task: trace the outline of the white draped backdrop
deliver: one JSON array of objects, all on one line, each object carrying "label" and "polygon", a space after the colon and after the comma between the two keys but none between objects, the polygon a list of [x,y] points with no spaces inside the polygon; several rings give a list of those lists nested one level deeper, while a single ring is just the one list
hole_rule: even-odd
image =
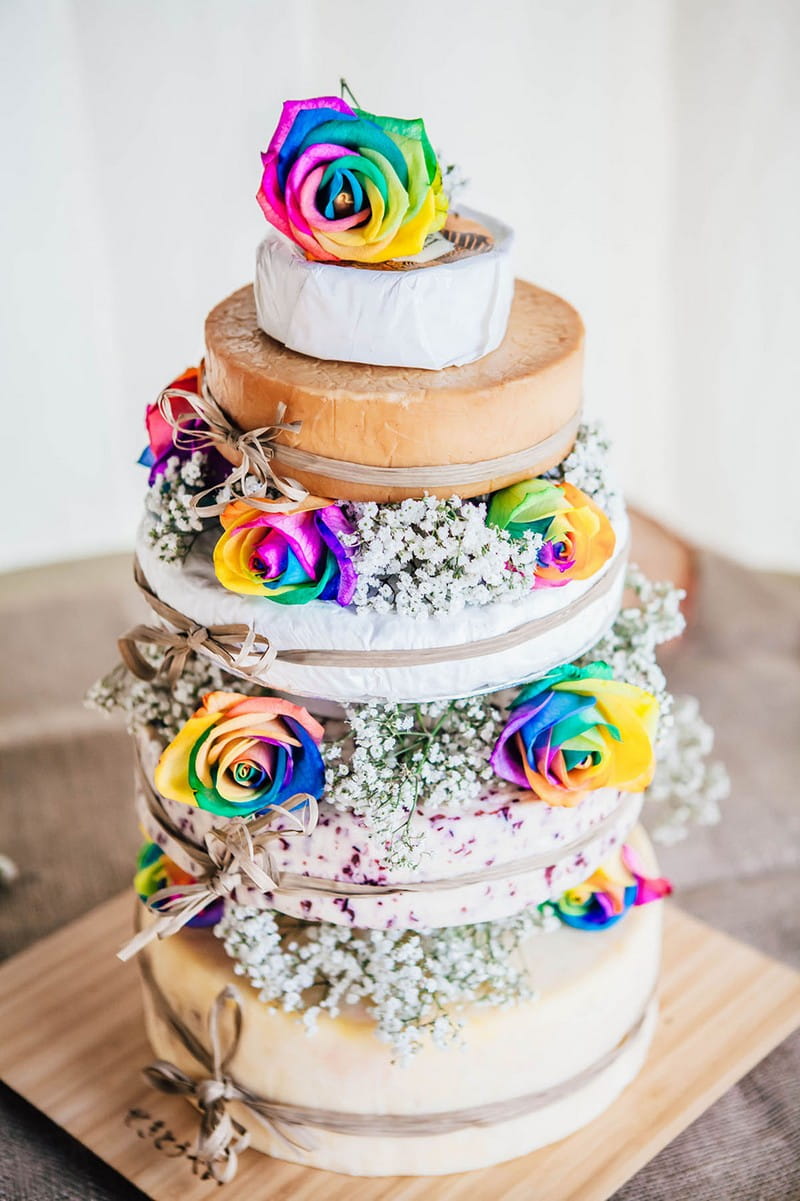
[{"label": "white draped backdrop", "polygon": [[519,273],[568,297],[588,325],[587,408],[610,425],[629,498],[694,539],[758,566],[800,569],[798,470],[800,199],[797,126],[800,107],[800,5],[794,0],[541,0],[377,3],[357,0],[0,0],[1,231],[0,352],[3,416],[3,568],[124,548],[132,539],[145,478],[137,467],[144,403],[202,352],[203,318],[212,304],[249,278],[263,220],[254,199],[262,150],[284,98],[335,91],[343,74],[365,108],[424,118],[434,142],[472,181],[465,198],[517,228]]}]

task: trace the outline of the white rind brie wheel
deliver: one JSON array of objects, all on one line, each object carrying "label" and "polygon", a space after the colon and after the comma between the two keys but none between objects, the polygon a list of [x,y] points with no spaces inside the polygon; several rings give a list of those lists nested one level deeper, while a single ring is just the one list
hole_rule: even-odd
[{"label": "white rind brie wheel", "polygon": [[[376,700],[403,703],[448,699],[499,690],[537,677],[584,654],[608,631],[618,612],[623,591],[628,541],[628,521],[625,516],[615,522],[616,547],[612,558],[590,579],[532,591],[523,598],[467,608],[455,614],[421,618],[340,607],[333,601],[312,601],[302,606],[284,606],[266,598],[240,595],[224,589],[214,574],[212,556],[217,534],[201,534],[183,564],[165,564],[149,544],[145,527],[138,533],[137,554],[151,588],[169,605],[202,627],[243,623],[268,638],[278,652],[322,652],[318,660],[306,662],[275,661],[264,675],[253,677],[273,689],[300,697],[321,697],[344,704]],[[478,644],[504,636],[530,622],[545,623],[541,628],[532,627],[521,643],[498,650]],[[368,652],[372,663],[341,664],[336,655]],[[396,651],[419,655],[416,662],[382,662],[381,655],[395,656]]]},{"label": "white rind brie wheel", "polygon": [[505,336],[514,289],[511,253],[513,234],[509,227],[492,217],[460,208],[459,213],[485,227],[495,240],[491,249],[467,258],[401,270],[358,268],[308,260],[300,248],[276,231],[267,235],[257,250],[254,289],[259,326],[266,334],[293,350],[313,358],[387,366],[436,370],[472,363],[496,349]]}]

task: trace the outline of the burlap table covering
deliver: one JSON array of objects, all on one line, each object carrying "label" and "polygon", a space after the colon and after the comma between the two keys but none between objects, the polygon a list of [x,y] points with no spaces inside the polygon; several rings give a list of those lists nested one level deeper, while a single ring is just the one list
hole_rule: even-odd
[{"label": "burlap table covering", "polygon": [[[130,559],[121,556],[0,577],[0,611],[3,633],[3,669],[0,681],[0,849],[14,858],[22,873],[14,888],[0,893],[0,952],[10,954],[118,892],[129,880],[138,837],[131,802],[131,748],[120,723],[83,711],[79,698],[91,681],[111,664],[116,634],[142,616],[130,582]],[[797,657],[800,605],[800,580],[750,572],[709,554],[701,556],[694,624],[666,663],[674,691],[699,694],[735,783],[723,824],[661,853],[663,867],[676,883],[679,902],[686,909],[773,955],[800,965],[800,814],[795,783],[800,776],[800,667]],[[615,1201],[797,1201],[800,1195],[800,1037],[782,1045],[622,1189]],[[0,1197],[21,1201],[129,1201],[142,1195],[9,1090],[0,1090]]]}]

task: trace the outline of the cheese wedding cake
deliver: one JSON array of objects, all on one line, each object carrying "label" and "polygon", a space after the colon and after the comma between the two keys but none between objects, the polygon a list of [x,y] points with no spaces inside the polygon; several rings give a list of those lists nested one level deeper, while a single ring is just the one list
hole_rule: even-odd
[{"label": "cheese wedding cake", "polygon": [[669,839],[714,816],[725,784],[693,700],[669,697],[654,648],[680,631],[679,593],[629,566],[629,526],[600,428],[581,420],[583,323],[568,302],[513,275],[513,232],[498,218],[460,206],[421,121],[373,115],[331,96],[286,102],[263,157],[258,201],[269,225],[256,254],[255,281],[219,303],[206,320],[204,360],[176,377],[146,409],[148,486],[134,575],[150,616],[120,639],[121,663],[92,690],[93,704],[124,709],[136,748],[136,811],[144,839],[135,869],[138,921],[119,957],[139,961],[152,1063],[143,1067],[153,1088],[183,1095],[200,1111],[194,1170],[222,1184],[231,1179],[244,1149],[350,1175],[443,1174],[490,1166],[566,1136],[606,1109],[641,1069],[656,1022],[663,897],[670,893],[640,819]]}]

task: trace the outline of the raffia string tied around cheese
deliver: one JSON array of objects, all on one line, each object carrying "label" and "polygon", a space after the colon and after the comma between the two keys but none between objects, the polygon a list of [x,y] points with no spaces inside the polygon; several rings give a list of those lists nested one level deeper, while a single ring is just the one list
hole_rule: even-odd
[{"label": "raffia string tied around cheese", "polygon": [[[219,1129],[229,1101],[240,1102],[252,1117],[299,1150],[313,1150],[314,1142],[307,1130],[316,1129],[357,1137],[428,1138],[477,1127],[491,1126],[518,1119],[572,1096],[617,1062],[641,1033],[655,1009],[655,997],[651,994],[637,1019],[614,1047],[599,1059],[570,1078],[542,1090],[458,1110],[411,1114],[369,1114],[308,1107],[270,1101],[237,1084],[229,1070],[236,1052],[243,1022],[239,992],[231,985],[222,990],[212,1006],[209,1023],[216,1012],[216,1023],[224,1006],[234,1006],[234,1037],[224,1058],[219,1053],[219,1035],[211,1031],[212,1047],[208,1052],[172,1007],[157,981],[146,955],[140,960],[144,985],[156,1016],[204,1071],[211,1072],[210,1080],[197,1080],[163,1059],[145,1069],[145,1079],[161,1092],[188,1096],[201,1108],[201,1128],[198,1143],[201,1165],[218,1184],[232,1180],[237,1168],[236,1154],[248,1144],[237,1141],[245,1136],[244,1127],[231,1120],[212,1141],[205,1128]],[[208,1119],[202,1102],[215,1109]],[[232,1167],[230,1151],[234,1152]]]},{"label": "raffia string tied around cheese", "polygon": [[[559,429],[535,444],[489,460],[421,466],[388,467],[335,459],[275,441],[281,433],[299,434],[302,422],[285,422],[286,404],[278,402],[274,423],[244,432],[226,415],[203,380],[200,394],[167,387],[158,397],[159,410],[173,430],[173,443],[182,450],[196,451],[215,446],[233,455],[236,463],[226,481],[232,499],[241,499],[254,508],[270,512],[283,511],[306,499],[309,493],[297,480],[277,473],[275,466],[323,475],[334,480],[378,487],[415,489],[422,497],[428,490],[457,489],[493,479],[523,478],[537,462],[564,458],[573,446],[581,418],[579,409]],[[204,518],[221,514],[230,502],[202,503],[222,486],[217,484],[195,495],[189,504],[193,511]],[[208,428],[196,430],[187,426],[192,414],[173,414],[171,399],[180,399],[187,402]],[[267,499],[245,491],[245,481],[249,476],[265,489],[276,488],[286,500]]]},{"label": "raffia string tied around cheese", "polygon": [[[530,446],[492,459],[434,465],[387,467],[329,458],[302,449],[281,444],[275,448],[275,456],[284,466],[323,475],[333,480],[377,487],[413,489],[420,497],[435,489],[440,495],[444,488],[457,494],[460,488],[483,484],[490,480],[520,478],[532,474],[532,465],[551,459],[560,461],[567,456],[573,445],[581,420],[581,409],[550,436]],[[248,497],[244,497],[250,504],[254,502]]]},{"label": "raffia string tied around cheese", "polygon": [[[144,1077],[153,1088],[168,1095],[184,1096],[195,1102],[200,1114],[200,1124],[193,1152],[193,1171],[204,1179],[212,1179],[220,1185],[230,1182],[238,1171],[238,1155],[249,1146],[249,1134],[243,1126],[231,1118],[227,1106],[232,1099],[245,1099],[227,1075],[227,1067],[238,1046],[242,1022],[241,1009],[235,989],[229,985],[215,998],[208,1016],[208,1032],[211,1049],[211,1076],[197,1081],[166,1060],[156,1060],[143,1070]],[[220,1039],[220,1014],[229,1002],[233,1002],[234,1034],[226,1053],[222,1055]]]},{"label": "raffia string tied around cheese", "polygon": [[[612,812],[576,837],[559,845],[556,852],[548,851],[435,880],[412,880],[388,884],[360,883],[344,880],[273,870],[270,885],[261,897],[248,893],[246,899],[238,898],[242,903],[263,908],[275,908],[275,895],[297,894],[306,897],[343,898],[366,897],[388,898],[394,895],[448,891],[500,881],[511,880],[530,872],[551,867],[581,853],[592,843],[606,838],[620,822],[633,828],[641,803],[639,794],[620,794],[620,803]],[[174,825],[164,809],[162,799],[153,786],[143,765],[137,760],[137,815],[144,830],[184,871],[193,875],[200,871],[205,875],[210,874],[206,852]],[[291,823],[289,829],[272,832],[272,838],[295,832]],[[148,902],[151,908],[157,892]]]},{"label": "raffia string tied around cheese", "polygon": [[[453,662],[498,654],[525,644],[552,631],[579,614],[611,591],[620,580],[626,565],[625,546],[580,596],[559,610],[544,616],[526,621],[506,632],[465,643],[406,650],[396,649],[345,650],[341,649],[269,650],[264,652],[261,665],[256,661],[242,667],[241,653],[232,656],[214,635],[219,631],[248,631],[246,626],[208,627],[211,636],[197,647],[206,655],[218,660],[222,668],[251,679],[258,679],[261,671],[269,668],[275,660],[305,666],[321,666],[329,668],[403,668]],[[170,625],[181,630],[194,629],[195,622],[154,595],[137,559],[135,566],[135,578],[145,598],[154,610]],[[132,631],[120,641],[126,645],[125,663],[136,676],[143,670],[150,673],[139,678],[151,679],[156,672],[150,663],[131,653]],[[269,641],[264,635],[256,634],[249,646],[252,653]],[[181,671],[189,652],[180,661]]]},{"label": "raffia string tied around cheese", "polygon": [[[134,580],[151,608],[165,624],[156,626],[138,624],[118,639],[118,647],[125,666],[138,678],[148,682],[163,674],[173,687],[183,671],[189,656],[201,650],[217,660],[223,668],[250,679],[267,673],[276,656],[267,636],[255,632],[252,627],[241,623],[206,627],[199,625],[158,598],[151,589],[139,563],[134,561]],[[155,646],[164,649],[163,661],[156,667],[140,651],[139,644]]]},{"label": "raffia string tied around cheese", "polygon": [[[232,454],[237,461],[226,481],[233,499],[243,499],[253,507],[270,511],[287,507],[284,503],[264,500],[245,493],[245,480],[252,476],[263,489],[274,487],[285,496],[289,505],[303,501],[309,494],[297,481],[280,475],[274,470],[275,447],[273,442],[279,433],[299,433],[300,422],[285,422],[286,405],[281,401],[277,406],[275,419],[272,424],[243,432],[230,420],[216,401],[203,380],[202,391],[197,394],[174,388],[164,389],[158,399],[158,407],[165,420],[173,429],[173,442],[178,449],[194,452],[216,447]],[[208,517],[221,514],[230,501],[202,505],[203,500],[220,490],[216,484],[193,496],[190,507],[199,516]],[[186,401],[206,425],[206,429],[192,429],[186,423],[194,419],[190,414],[173,414],[171,402],[174,398]]]},{"label": "raffia string tied around cheese", "polygon": [[[192,1157],[194,1173],[221,1185],[230,1182],[237,1174],[239,1154],[249,1146],[249,1132],[229,1115],[228,1106],[231,1101],[239,1101],[264,1125],[297,1150],[309,1150],[311,1145],[305,1136],[291,1136],[280,1122],[259,1111],[257,1099],[248,1091],[238,1086],[229,1075],[228,1068],[239,1046],[242,1027],[242,1010],[237,990],[230,984],[220,992],[213,1002],[208,1017],[209,1053],[205,1050],[164,1006],[159,1006],[161,1016],[167,1020],[188,1050],[211,1073],[207,1078],[195,1079],[168,1061],[158,1059],[143,1070],[144,1077],[152,1087],[165,1094],[184,1096],[196,1104],[200,1114],[200,1124]],[[224,1052],[221,1032],[222,1016],[227,1008],[231,1011],[233,1023],[232,1033]]]},{"label": "raffia string tied around cheese", "polygon": [[[147,899],[147,906],[155,916],[154,923],[139,932],[121,948],[117,957],[125,961],[133,957],[154,938],[166,938],[176,933],[215,900],[228,897],[246,880],[264,892],[276,891],[280,888],[279,878],[269,853],[268,842],[273,839],[313,833],[318,821],[318,803],[310,793],[299,793],[281,805],[275,805],[263,817],[248,821],[238,817],[230,820],[223,827],[211,829],[205,836],[205,850],[192,847],[190,872],[196,874],[198,862],[202,871],[201,878],[192,884],[170,885],[156,891]],[[172,848],[173,839],[160,827],[152,831],[158,844],[168,843],[167,852]],[[284,818],[279,830],[273,826],[278,816]],[[139,767],[140,783],[143,773]]]}]

